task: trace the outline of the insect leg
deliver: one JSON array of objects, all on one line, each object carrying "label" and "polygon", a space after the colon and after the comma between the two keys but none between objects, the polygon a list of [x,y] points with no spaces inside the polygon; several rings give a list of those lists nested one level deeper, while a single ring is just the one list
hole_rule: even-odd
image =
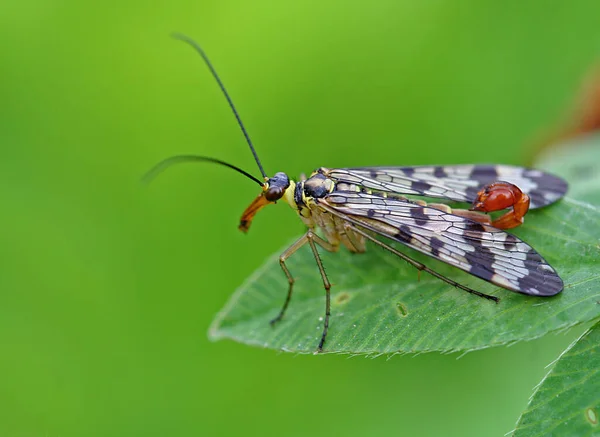
[{"label": "insect leg", "polygon": [[322,336],[317,349],[317,353],[322,352],[324,343],[327,335],[330,315],[330,291],[331,285],[325,271],[315,243],[318,244],[328,251],[333,251],[335,247],[318,236],[310,229],[306,234],[312,251],[320,271],[326,293],[326,307]]},{"label": "insect leg", "polygon": [[330,311],[330,295],[329,290],[331,286],[326,274],[321,260],[316,247],[317,244],[328,251],[335,251],[336,247],[321,238],[311,230],[308,230],[307,233],[291,245],[279,258],[280,265],[288,280],[289,285],[286,299],[277,317],[269,322],[273,325],[282,319],[291,299],[293,287],[295,281],[286,264],[286,260],[290,258],[293,254],[303,246],[308,243],[313,253],[321,274],[326,292],[326,314],[324,322],[324,328],[321,340],[317,351],[321,351],[327,334]]},{"label": "insect leg", "polygon": [[453,286],[470,293],[499,303],[499,298],[479,292],[456,282],[430,269],[423,264],[411,258],[407,255],[397,250],[391,246],[381,241],[354,225],[349,223],[345,223],[344,227],[353,231],[361,235],[383,248],[403,259],[420,271],[424,271],[441,280]]},{"label": "insect leg", "polygon": [[285,261],[299,249],[307,243],[308,239],[307,237],[308,232],[295,242],[287,249],[280,255],[279,260],[280,265],[283,271],[287,278],[289,284],[288,291],[286,298],[282,307],[277,317],[276,317],[269,322],[272,326],[282,319],[290,301],[293,289],[293,286],[295,281],[285,263]]}]

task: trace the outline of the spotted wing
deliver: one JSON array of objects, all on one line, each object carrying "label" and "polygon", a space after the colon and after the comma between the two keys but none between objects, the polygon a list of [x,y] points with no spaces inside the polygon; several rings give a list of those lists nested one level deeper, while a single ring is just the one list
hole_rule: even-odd
[{"label": "spotted wing", "polygon": [[528,295],[549,296],[559,293],[563,288],[563,282],[555,271],[531,246],[514,236],[491,226],[486,225],[430,207],[424,207],[408,201],[383,197],[360,192],[335,192],[319,200],[324,209],[342,216],[349,221],[371,231],[404,244],[425,254],[459,268],[475,276],[507,289]]},{"label": "spotted wing", "polygon": [[531,201],[530,208],[538,208],[552,203],[564,196],[567,190],[567,183],[561,178],[538,170],[506,165],[454,165],[450,166],[381,167],[369,167],[342,169],[332,169],[327,171],[326,175],[341,183],[360,185],[365,188],[378,191],[427,196],[471,203],[477,198],[477,192],[486,185],[498,181],[510,182],[529,195]]}]

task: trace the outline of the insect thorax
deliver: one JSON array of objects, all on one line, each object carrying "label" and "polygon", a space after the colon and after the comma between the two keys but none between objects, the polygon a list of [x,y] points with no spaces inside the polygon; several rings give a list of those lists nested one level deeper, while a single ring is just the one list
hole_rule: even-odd
[{"label": "insect thorax", "polygon": [[322,169],[319,169],[311,175],[309,179],[296,182],[292,180],[282,199],[291,206],[299,215],[304,224],[312,229],[320,229],[324,238],[334,247],[337,249],[341,243],[353,252],[365,252],[365,240],[362,236],[344,228],[345,222],[338,217],[328,213],[318,206],[318,200],[335,191],[336,187],[335,181],[321,173]]},{"label": "insect thorax", "polygon": [[311,215],[311,207],[314,207],[314,199],[322,198],[335,190],[335,184],[333,180],[318,172],[314,172],[309,179],[296,182],[292,181],[287,189],[283,198],[292,208],[296,210],[303,219],[310,219]]}]

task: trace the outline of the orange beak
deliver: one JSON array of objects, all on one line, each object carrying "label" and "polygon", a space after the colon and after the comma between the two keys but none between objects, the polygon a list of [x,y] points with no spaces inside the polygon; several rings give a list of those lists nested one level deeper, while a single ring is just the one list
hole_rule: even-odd
[{"label": "orange beak", "polygon": [[256,213],[265,206],[273,202],[268,201],[265,196],[261,194],[256,198],[244,212],[240,220],[239,228],[242,232],[246,233],[248,231],[252,221]]}]

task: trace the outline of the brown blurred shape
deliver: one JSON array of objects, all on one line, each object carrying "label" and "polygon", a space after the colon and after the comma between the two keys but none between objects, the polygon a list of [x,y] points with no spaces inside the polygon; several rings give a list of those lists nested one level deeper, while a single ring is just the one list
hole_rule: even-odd
[{"label": "brown blurred shape", "polygon": [[552,147],[557,144],[576,137],[600,130],[600,63],[588,73],[583,81],[571,107],[568,111],[566,121],[556,129],[554,133],[549,135],[537,145],[532,154],[527,161],[531,162],[535,156],[539,154],[544,150]]}]

